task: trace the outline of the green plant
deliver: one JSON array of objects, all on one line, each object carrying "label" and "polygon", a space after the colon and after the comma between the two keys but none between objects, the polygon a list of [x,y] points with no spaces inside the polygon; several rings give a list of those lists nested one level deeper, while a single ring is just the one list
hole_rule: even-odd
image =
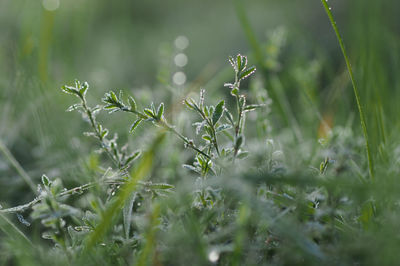
[{"label": "green plant", "polygon": [[[84,255],[94,248],[97,243],[102,240],[113,225],[122,208],[124,237],[127,244],[138,242],[137,236],[130,234],[133,204],[141,199],[145,200],[148,194],[153,198],[167,195],[175,187],[169,184],[148,182],[144,181],[150,170],[156,148],[161,139],[156,140],[152,148],[147,151],[137,167],[130,171],[130,167],[141,155],[140,150],[128,154],[126,145],[121,148],[117,145],[118,136],[108,139],[109,131],[97,119],[97,114],[103,109],[111,113],[121,111],[134,114],[138,117],[129,130],[132,134],[142,121],[150,122],[166,131],[175,135],[184,142],[185,146],[195,151],[195,159],[192,165],[182,165],[188,169],[200,174],[200,182],[204,182],[209,174],[218,175],[226,168],[225,160],[230,164],[235,164],[235,159],[244,158],[247,154],[242,148],[244,144],[244,133],[246,113],[264,106],[263,104],[246,105],[246,96],[240,93],[240,83],[255,72],[255,67],[247,67],[247,57],[240,55],[234,58],[230,57],[229,61],[235,72],[235,81],[224,85],[231,89],[231,94],[236,100],[236,119],[226,106],[223,100],[214,106],[205,106],[205,89],[200,90],[200,97],[198,102],[191,98],[184,99],[184,104],[202,119],[194,124],[197,135],[201,134],[202,145],[196,146],[193,141],[177,131],[175,127],[168,123],[164,114],[164,106],[162,102],[156,110],[154,104],[140,112],[133,97],[128,96],[128,104],[124,104],[122,91],[118,96],[112,91],[106,94],[102,101],[107,105],[90,107],[86,98],[86,94],[89,88],[88,82],[75,81],[74,86],[63,86],[61,90],[76,97],[81,101],[70,106],[67,111],[79,111],[92,130],[83,134],[95,138],[99,142],[101,150],[113,164],[102,172],[102,176],[90,182],[71,189],[64,188],[60,179],[52,180],[45,175],[42,176],[42,185],[38,186],[39,196],[29,203],[16,207],[0,210],[1,213],[16,213],[20,221],[29,227],[29,223],[20,214],[32,208],[31,216],[32,220],[40,220],[47,230],[43,234],[44,239],[50,239],[68,256],[74,256],[70,249],[82,250]],[[193,206],[213,208],[218,200],[222,198],[219,188],[200,185],[199,189],[194,190]],[[90,207],[95,213],[64,203],[68,198],[76,194],[82,194],[97,187],[106,191],[107,198],[101,198],[102,193],[90,203]],[[222,144],[217,136],[223,133],[230,142]],[[149,248],[148,243],[142,254],[147,254]],[[154,232],[147,237],[154,238]],[[142,256],[139,263],[144,263]]]}]

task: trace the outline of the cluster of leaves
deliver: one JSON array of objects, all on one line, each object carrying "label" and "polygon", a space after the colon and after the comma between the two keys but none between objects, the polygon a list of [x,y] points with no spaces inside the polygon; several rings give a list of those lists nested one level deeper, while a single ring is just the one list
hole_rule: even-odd
[{"label": "cluster of leaves", "polygon": [[101,125],[96,119],[97,113],[101,111],[102,107],[98,105],[94,107],[89,107],[87,103],[86,97],[86,93],[89,88],[89,84],[86,82],[82,83],[76,80],[74,86],[68,86],[66,85],[61,88],[66,93],[74,95],[80,99],[80,103],[75,104],[69,107],[66,111],[71,111],[78,110],[82,115],[84,120],[90,123],[93,131],[89,132],[85,132],[85,135],[93,137],[97,139],[100,143],[103,150],[120,170],[123,171],[128,169],[134,160],[135,160],[139,157],[141,152],[137,151],[128,154],[126,145],[121,148],[118,148],[117,140],[118,138],[116,133],[112,139],[108,139],[109,130]]},{"label": "cluster of leaves", "polygon": [[[164,115],[164,106],[162,102],[156,109],[153,103],[149,107],[140,111],[134,98],[129,96],[126,105],[121,91],[118,96],[112,90],[104,95],[103,102],[107,105],[90,107],[86,97],[90,85],[86,82],[82,83],[76,80],[74,86],[65,85],[61,89],[66,93],[76,96],[80,101],[70,106],[67,111],[79,111],[84,119],[91,126],[92,130],[83,134],[97,139],[101,148],[100,152],[104,153],[111,162],[114,170],[110,167],[106,170],[101,172],[102,176],[94,181],[69,190],[63,187],[60,179],[51,180],[43,174],[42,184],[39,188],[39,196],[29,203],[18,207],[2,210],[2,212],[17,213],[19,220],[26,225],[30,225],[20,213],[32,207],[31,219],[40,221],[48,230],[43,233],[44,239],[50,239],[60,248],[69,254],[71,248],[81,249],[85,246],[84,239],[90,238],[91,232],[95,232],[108,205],[112,204],[114,196],[123,185],[130,182],[131,175],[129,171],[130,167],[141,155],[140,149],[129,154],[127,144],[120,148],[117,143],[118,137],[115,133],[113,138],[109,138],[109,130],[102,125],[97,119],[97,114],[103,109],[112,113],[120,110],[137,116],[130,129],[132,134],[141,122],[149,122],[175,135],[184,142],[185,146],[195,151],[194,161],[192,165],[183,166],[199,174],[198,182],[202,183],[210,173],[214,175],[220,174],[224,168],[223,160],[234,163],[236,158],[243,158],[248,154],[241,150],[244,143],[244,137],[243,132],[246,113],[263,105],[246,105],[246,97],[239,94],[240,82],[255,72],[255,67],[246,68],[247,58],[239,54],[235,59],[229,58],[235,72],[235,83],[226,85],[232,89],[231,93],[237,100],[237,118],[228,110],[223,100],[214,106],[205,106],[205,89],[200,90],[200,98],[198,102],[191,98],[184,99],[185,106],[197,113],[202,120],[193,124],[196,128],[196,135],[201,134],[202,144],[196,145],[193,140],[186,137],[173,126],[168,123]],[[131,234],[133,206],[161,196],[168,196],[174,187],[170,184],[139,181],[137,187],[123,204],[123,215],[122,231],[116,227],[113,233],[113,238],[129,245],[137,245],[140,239],[137,234]],[[192,206],[212,208],[217,200],[222,198],[219,188],[205,187],[201,184],[191,192],[195,194]],[[105,192],[106,198],[95,198],[90,201],[90,210],[84,211],[78,207],[73,207],[64,203],[71,195],[80,194],[96,187]],[[221,142],[216,136],[223,133],[232,143],[225,143],[225,147],[221,147]]]},{"label": "cluster of leaves", "polygon": [[[164,105],[162,102],[156,109],[153,103],[148,107],[139,112],[135,99],[131,96],[128,97],[128,104],[124,103],[121,91],[118,97],[115,92],[111,91],[104,96],[103,101],[106,105],[104,109],[114,112],[119,111],[131,113],[137,116],[131,127],[131,132],[143,121],[148,121],[174,134],[184,142],[185,146],[192,149],[196,152],[195,159],[192,165],[184,165],[184,167],[199,174],[201,179],[205,179],[210,172],[215,176],[223,170],[223,160],[231,161],[234,163],[236,158],[240,159],[245,158],[248,153],[242,149],[245,140],[244,131],[246,117],[246,113],[264,106],[264,103],[248,105],[244,94],[240,94],[240,83],[256,71],[255,66],[247,67],[247,57],[239,54],[234,58],[230,56],[229,61],[234,69],[235,77],[234,83],[228,83],[224,86],[231,88],[231,95],[235,97],[237,109],[236,116],[225,106],[225,101],[221,100],[214,106],[205,104],[205,90],[201,88],[198,102],[191,98],[185,98],[184,103],[189,109],[193,111],[200,117],[201,121],[193,123],[196,129],[196,134],[201,136],[202,144],[196,145],[193,140],[186,137],[175,129],[175,127],[169,124],[164,115]],[[210,188],[205,188],[196,190],[199,200],[195,202],[194,206],[212,206],[216,199],[217,191]],[[226,136],[230,142],[222,146],[218,137],[221,133]]]}]

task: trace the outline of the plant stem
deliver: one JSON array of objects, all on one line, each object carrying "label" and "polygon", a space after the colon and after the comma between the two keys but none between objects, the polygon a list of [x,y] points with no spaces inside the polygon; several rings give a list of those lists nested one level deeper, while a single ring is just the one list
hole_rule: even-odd
[{"label": "plant stem", "polygon": [[[209,126],[211,130],[212,136],[212,142],[215,148],[218,155],[219,156],[220,154],[217,139],[216,135],[215,128],[212,122],[209,118],[208,119],[200,106],[200,108],[195,105],[193,106],[200,115],[202,119],[206,121]],[[208,158],[210,158],[209,156]]]},{"label": "plant stem", "polygon": [[90,123],[97,137],[101,143],[102,148],[112,160],[115,165],[119,168],[121,167],[120,163],[106,147],[103,136],[102,137],[101,133],[98,128],[98,124],[95,119],[90,109],[87,105],[86,99],[83,95],[82,97],[80,97],[82,102],[82,106],[85,111],[87,116],[88,116]]},{"label": "plant stem", "polygon": [[[241,108],[240,103],[239,96],[237,95],[234,97],[236,98],[237,108],[238,117],[237,119],[237,123],[235,126],[235,143],[237,139],[241,132],[240,125],[243,113],[242,106]],[[235,144],[234,146],[235,151],[234,149],[234,155],[233,162],[235,162],[235,158],[236,158],[238,151],[238,149]]]},{"label": "plant stem", "polygon": [[328,5],[326,0],[321,0],[332,26],[338,40],[342,53],[344,57],[349,74],[351,81],[359,113],[361,122],[361,126],[363,131],[364,137],[367,156],[369,169],[369,173],[373,182],[374,179],[374,167],[369,142],[367,129],[366,125],[365,116],[362,108],[359,94],[358,90],[353,73],[353,72],[346,50],[341,36],[339,32],[331,11]]},{"label": "plant stem", "polygon": [[[62,192],[57,195],[56,197],[61,197],[78,193],[80,193],[91,188],[97,184],[102,183],[110,185],[116,185],[114,184],[120,185],[124,183],[124,181],[107,180],[105,181],[101,181],[91,182]],[[39,196],[35,198],[31,201],[25,204],[5,209],[0,209],[0,214],[3,213],[15,213],[22,212],[30,208],[39,202],[47,196],[45,195],[39,195]]]},{"label": "plant stem", "polygon": [[[156,123],[168,131],[172,132],[174,134],[184,142],[187,146],[206,157],[206,158],[210,159],[211,157],[205,153],[195,146],[193,142],[189,141],[186,137],[179,132],[172,126],[167,123],[162,119],[160,119],[155,121]],[[148,117],[142,113],[137,111],[131,110],[127,108],[120,108],[121,111],[132,113],[140,117],[140,118],[147,119]]]}]

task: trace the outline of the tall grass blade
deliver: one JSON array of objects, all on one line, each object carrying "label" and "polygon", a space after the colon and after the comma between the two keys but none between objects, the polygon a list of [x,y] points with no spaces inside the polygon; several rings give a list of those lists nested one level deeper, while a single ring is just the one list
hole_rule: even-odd
[{"label": "tall grass blade", "polygon": [[32,247],[32,243],[22,231],[4,215],[5,214],[0,213],[0,230],[4,232],[6,235],[12,239],[17,239],[24,243],[30,245],[28,246]]},{"label": "tall grass blade", "polygon": [[131,179],[126,182],[113,202],[106,210],[103,214],[102,219],[98,225],[92,233],[87,238],[83,252],[84,255],[87,255],[94,245],[104,238],[104,237],[112,225],[114,219],[118,212],[120,212],[124,205],[136,189],[138,182],[144,179],[149,173],[152,167],[153,158],[159,145],[163,139],[166,134],[162,133],[157,138],[152,145],[152,147],[143,155],[142,159],[137,167],[133,171],[131,174]]},{"label": "tall grass blade", "polygon": [[341,36],[339,32],[331,11],[329,6],[326,0],[321,0],[322,3],[328,16],[339,43],[342,53],[344,57],[349,74],[353,88],[361,121],[361,126],[363,131],[365,143],[368,162],[369,169],[369,173],[372,180],[374,180],[374,167],[369,142],[367,129],[365,120],[365,116],[362,108],[359,94],[358,90],[353,73],[353,72],[346,50]]},{"label": "tall grass blade", "polygon": [[26,172],[23,168],[15,158],[10,151],[0,139],[0,151],[4,156],[10,163],[13,166],[16,171],[24,180],[29,186],[32,191],[36,194],[37,194],[37,188],[36,186],[29,175]]}]

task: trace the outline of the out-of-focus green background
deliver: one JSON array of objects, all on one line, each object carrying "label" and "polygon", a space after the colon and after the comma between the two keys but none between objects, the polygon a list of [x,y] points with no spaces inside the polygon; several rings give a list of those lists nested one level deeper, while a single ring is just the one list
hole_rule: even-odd
[{"label": "out-of-focus green background", "polygon": [[[104,92],[110,89],[123,89],[137,95],[145,102],[170,97],[179,103],[189,91],[196,91],[203,85],[211,95],[226,94],[222,84],[232,78],[226,57],[240,53],[249,55],[250,61],[258,64],[238,17],[238,8],[245,12],[260,44],[266,49],[275,49],[267,44],[274,34],[284,33],[285,42],[279,56],[279,63],[274,72],[282,82],[283,93],[304,135],[317,140],[320,121],[309,113],[307,101],[300,101],[305,91],[320,114],[333,125],[351,124],[359,132],[358,116],[352,90],[341,53],[327,17],[319,0],[288,0],[242,1],[242,10],[239,1],[160,1],[152,0],[142,1],[46,0],[42,1],[22,0],[2,0],[0,4],[0,139],[35,181],[44,173],[65,179],[73,178],[77,161],[89,153],[89,147],[80,133],[88,128],[77,116],[64,112],[71,102],[60,90],[61,86],[76,79],[89,81],[91,87],[89,99],[98,104]],[[395,135],[399,126],[399,32],[400,22],[398,15],[399,1],[329,0],[354,68],[367,118],[374,154],[378,153],[380,145]],[[10,205],[23,202],[31,198],[26,185],[4,157],[0,157],[0,201]],[[285,123],[277,104],[272,104],[272,111],[275,133],[284,128],[291,128]],[[122,136],[127,134],[128,120],[119,117],[108,122],[120,129]],[[189,60],[184,67],[176,66],[173,58],[179,53],[184,53]],[[186,82],[182,85],[174,83],[173,76],[178,70],[186,74]],[[384,117],[385,134],[379,126],[379,115]]]}]

